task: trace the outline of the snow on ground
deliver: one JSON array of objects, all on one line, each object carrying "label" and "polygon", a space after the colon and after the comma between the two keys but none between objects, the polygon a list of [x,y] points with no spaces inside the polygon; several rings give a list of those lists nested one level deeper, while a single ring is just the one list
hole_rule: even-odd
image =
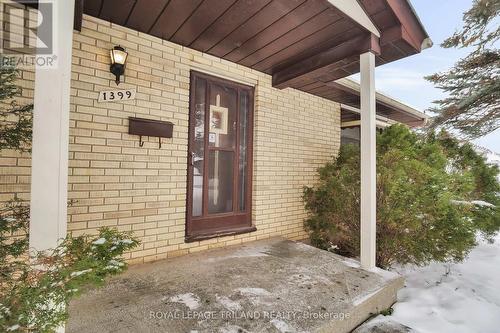
[{"label": "snow on ground", "polygon": [[473,250],[465,262],[458,264],[432,264],[423,268],[398,269],[406,278],[406,286],[398,294],[398,302],[394,306],[394,312],[392,316],[378,316],[375,321],[393,320],[410,327],[419,332],[428,333],[438,332],[443,333],[495,333],[500,332],[500,236],[497,236],[493,244],[489,244],[483,241]]},{"label": "snow on ground", "polygon": [[168,299],[168,300],[172,302],[181,303],[185,305],[191,310],[195,310],[201,306],[200,299],[198,296],[192,293],[187,293],[185,294],[181,294],[173,296],[169,298],[167,297],[163,297],[162,299],[163,301]]}]

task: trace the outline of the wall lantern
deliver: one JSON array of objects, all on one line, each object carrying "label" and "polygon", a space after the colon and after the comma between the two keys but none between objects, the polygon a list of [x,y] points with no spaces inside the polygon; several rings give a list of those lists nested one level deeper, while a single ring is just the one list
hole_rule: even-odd
[{"label": "wall lantern", "polygon": [[119,46],[115,46],[110,52],[111,61],[110,72],[115,75],[116,79],[115,81],[117,85],[120,83],[120,76],[124,74],[125,65],[128,54],[123,47]]}]

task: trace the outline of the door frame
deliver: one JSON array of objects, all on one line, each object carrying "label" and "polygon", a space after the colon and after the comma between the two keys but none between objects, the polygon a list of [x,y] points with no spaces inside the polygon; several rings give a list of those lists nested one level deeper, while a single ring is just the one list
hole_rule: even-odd
[{"label": "door frame", "polygon": [[[257,230],[252,223],[252,200],[253,166],[253,142],[254,120],[254,105],[255,87],[243,84],[194,70],[190,70],[189,114],[188,137],[187,164],[187,186],[186,205],[185,242],[192,242],[217,237],[251,232]],[[209,106],[210,102],[209,87],[210,82],[237,89],[237,108],[236,113],[239,118],[240,105],[239,90],[247,90],[249,94],[249,103],[247,149],[247,179],[246,183],[247,189],[245,200],[245,211],[240,213],[233,211],[229,213],[223,213],[197,218],[192,216],[193,190],[193,184],[194,168],[192,164],[192,156],[191,152],[194,144],[194,133],[195,119],[194,121],[196,79],[203,79],[207,81],[205,104],[205,138],[207,134],[208,125],[206,119],[209,118]],[[208,191],[208,178],[207,167],[205,167],[202,195],[203,199],[202,208],[202,212],[205,211],[206,197],[205,191]],[[236,138],[235,147],[236,147],[234,160],[237,162],[233,170],[238,170],[239,156],[239,122]],[[195,223],[201,219],[208,220],[213,220],[212,227],[200,229]],[[233,180],[234,188],[237,188],[238,180],[238,173],[233,171]],[[233,191],[233,200],[238,197],[238,191]],[[205,143],[204,154],[207,154],[208,143]],[[232,205],[238,208],[239,201]],[[203,163],[207,163],[206,158]]]}]

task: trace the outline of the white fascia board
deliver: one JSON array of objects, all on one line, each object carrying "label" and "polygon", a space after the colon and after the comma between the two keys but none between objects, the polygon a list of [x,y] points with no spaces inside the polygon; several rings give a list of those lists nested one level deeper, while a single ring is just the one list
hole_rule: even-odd
[{"label": "white fascia board", "polygon": [[[361,125],[361,121],[359,120],[355,120],[353,121],[342,122],[341,124],[341,128],[346,128],[359,126]],[[378,117],[377,116],[376,124],[377,128],[386,128],[398,122],[390,121],[392,122],[388,122],[378,119]]]},{"label": "white fascia board", "polygon": [[[384,103],[402,112],[419,119],[425,120],[430,117],[428,115],[404,103],[386,95],[385,93],[376,92],[376,98],[378,102]],[[360,93],[360,84],[357,82],[349,78],[343,78],[335,81],[344,86],[352,89]],[[349,106],[345,105],[345,109],[349,110]]]},{"label": "white fascia board", "polygon": [[343,13],[348,16],[359,24],[366,29],[376,36],[380,38],[380,32],[366,13],[357,0],[328,0],[330,3]]}]

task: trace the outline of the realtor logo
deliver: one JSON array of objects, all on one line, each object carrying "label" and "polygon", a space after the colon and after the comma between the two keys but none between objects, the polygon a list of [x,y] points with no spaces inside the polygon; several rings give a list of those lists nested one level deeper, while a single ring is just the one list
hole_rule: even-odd
[{"label": "realtor logo", "polygon": [[33,0],[26,0],[24,1],[19,1],[22,5],[10,3],[3,3],[3,15],[4,29],[2,39],[4,53],[9,54],[14,53],[48,55],[53,53],[53,21],[53,2]]},{"label": "realtor logo", "polygon": [[54,54],[55,45],[54,34],[56,28],[54,22],[54,5],[53,0],[26,0],[14,2],[10,1],[0,0],[2,7],[2,21],[3,28],[1,32],[1,45],[0,49],[2,56],[2,63],[5,65],[13,65],[22,67],[36,65],[42,67],[54,67],[56,57]]}]

